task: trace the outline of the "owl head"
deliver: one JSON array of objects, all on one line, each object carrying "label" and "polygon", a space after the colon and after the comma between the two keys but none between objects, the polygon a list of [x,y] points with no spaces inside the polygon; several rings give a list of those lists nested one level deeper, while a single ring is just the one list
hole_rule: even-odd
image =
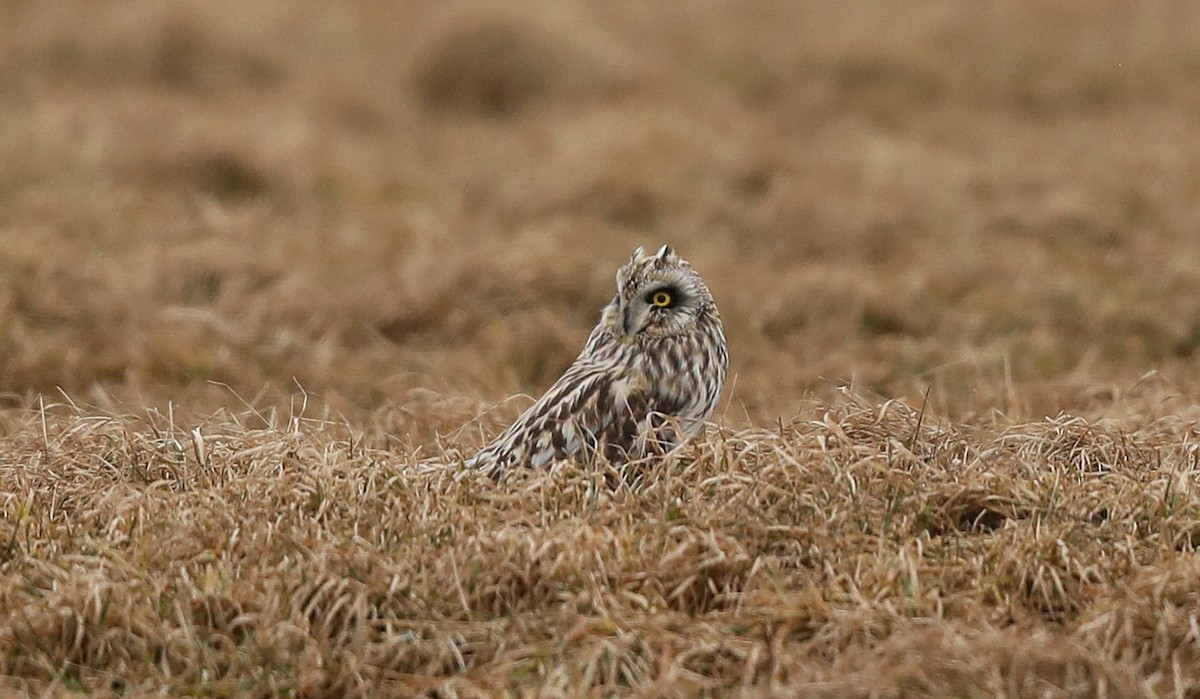
[{"label": "owl head", "polygon": [[605,310],[603,320],[613,334],[630,340],[667,338],[691,331],[703,314],[716,312],[715,304],[708,288],[689,263],[678,256],[671,247],[664,245],[654,254],[646,255],[642,246],[636,249],[628,263],[619,269],[616,275],[616,296]]}]

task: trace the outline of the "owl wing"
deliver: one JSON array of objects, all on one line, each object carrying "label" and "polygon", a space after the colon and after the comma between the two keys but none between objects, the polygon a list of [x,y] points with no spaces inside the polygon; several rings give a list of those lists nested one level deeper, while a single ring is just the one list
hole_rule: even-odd
[{"label": "owl wing", "polygon": [[623,461],[636,456],[639,439],[645,434],[647,416],[653,411],[667,412],[655,405],[639,377],[622,372],[611,361],[598,361],[582,355],[548,391],[499,436],[468,462],[468,466],[485,468],[496,471],[519,465],[542,467],[555,460],[569,458],[589,461],[602,453],[611,461]]}]

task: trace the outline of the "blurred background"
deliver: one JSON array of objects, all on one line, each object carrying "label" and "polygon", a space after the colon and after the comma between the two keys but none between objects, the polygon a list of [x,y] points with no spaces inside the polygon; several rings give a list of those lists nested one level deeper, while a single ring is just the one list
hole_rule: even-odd
[{"label": "blurred background", "polygon": [[[1037,415],[1096,406],[1152,369],[1188,394],[1200,389],[1200,4],[1079,0],[960,3],[771,1],[682,3],[606,2],[208,2],[3,0],[0,28],[0,401],[27,406],[40,394],[116,410],[175,404],[198,410],[289,400],[302,390],[346,415],[386,411],[393,430],[441,432],[512,394],[539,392],[572,360],[613,290],[613,273],[637,245],[672,244],[707,277],[726,320],[734,372],[724,420],[767,424],[841,385],[930,404],[948,415]],[[505,405],[496,424],[522,407]]]}]

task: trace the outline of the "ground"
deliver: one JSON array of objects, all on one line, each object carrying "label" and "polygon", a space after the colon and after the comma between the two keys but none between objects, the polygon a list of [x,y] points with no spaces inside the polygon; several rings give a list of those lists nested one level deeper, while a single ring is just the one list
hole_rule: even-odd
[{"label": "ground", "polygon": [[[1200,693],[1200,168],[1200,6],[1178,3],[1015,0],[1007,3],[815,2],[551,2],[157,3],[10,0],[0,38],[0,692],[40,695],[360,696],[1179,697]],[[732,375],[715,423],[704,437],[636,477],[570,464],[493,481],[440,469],[493,436],[570,363],[612,292],[613,274],[635,247],[671,244],[705,276],[727,321]]]}]

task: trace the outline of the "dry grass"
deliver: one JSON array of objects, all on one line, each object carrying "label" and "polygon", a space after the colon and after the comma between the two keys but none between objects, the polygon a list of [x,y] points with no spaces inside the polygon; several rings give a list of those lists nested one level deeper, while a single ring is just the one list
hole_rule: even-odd
[{"label": "dry grass", "polygon": [[[1143,697],[1200,695],[1200,497],[1194,490],[1200,417],[1200,151],[1200,11],[1187,5],[1062,0],[964,6],[900,2],[604,3],[361,2],[304,7],[292,3],[108,4],[11,1],[0,34],[0,693],[375,696],[613,695]],[[717,426],[684,453],[623,480],[579,467],[492,482],[420,466],[472,450],[514,415],[570,362],[611,290],[611,273],[636,245],[673,244],[705,274],[727,319],[735,378]]]},{"label": "dry grass", "polygon": [[984,429],[935,419],[898,401],[875,403],[846,393],[831,403],[813,402],[772,429],[719,430],[628,485],[612,489],[601,472],[564,467],[549,473],[515,474],[504,482],[414,466],[416,454],[371,446],[387,436],[378,429],[311,418],[224,414],[186,426],[165,415],[101,416],[60,404],[6,422],[5,501],[0,657],[17,686],[124,691],[160,686],[212,695],[452,694],[484,697],[539,688],[552,694],[671,693],[970,696],[1147,696],[1200,691],[1200,647],[1195,630],[1198,524],[1195,423],[1171,418],[1121,426],[1072,416]]}]

